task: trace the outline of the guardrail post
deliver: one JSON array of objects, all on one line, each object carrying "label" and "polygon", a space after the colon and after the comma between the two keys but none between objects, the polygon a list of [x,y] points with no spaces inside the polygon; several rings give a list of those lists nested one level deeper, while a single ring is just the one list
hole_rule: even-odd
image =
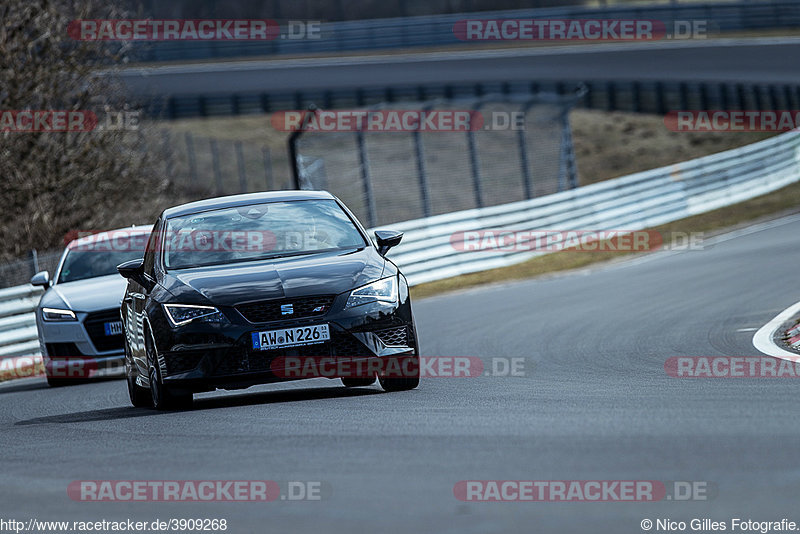
[{"label": "guardrail post", "polygon": [[664,86],[662,82],[656,82],[655,86],[657,113],[664,116],[667,112],[666,107],[664,90]]},{"label": "guardrail post", "polygon": [[476,207],[480,208],[483,207],[483,197],[481,183],[481,176],[479,160],[474,133],[472,126],[472,119],[474,119],[474,114],[477,113],[482,106],[482,103],[478,103],[473,109],[471,116],[470,127],[467,133],[468,148],[474,191]]},{"label": "guardrail post", "polygon": [[210,138],[210,148],[212,159],[212,165],[215,178],[216,187],[218,196],[223,194],[223,186],[221,170],[220,166],[219,157],[218,144],[216,138]]},{"label": "guardrail post", "polygon": [[359,128],[356,133],[363,190],[367,213],[367,222],[369,227],[373,227],[377,226],[376,215],[376,211],[371,181],[368,166],[369,164],[363,128]]},{"label": "guardrail post", "polygon": [[170,132],[165,129],[161,129],[162,137],[163,149],[165,152],[164,156],[165,164],[165,173],[167,177],[172,178],[174,174],[174,164],[171,137]]},{"label": "guardrail post", "polygon": [[680,110],[688,110],[689,105],[688,102],[688,85],[684,82],[680,82],[679,87]]},{"label": "guardrail post", "polygon": [[707,84],[702,82],[699,85],[699,89],[700,109],[705,110],[709,108]]},{"label": "guardrail post", "polygon": [[271,169],[271,154],[269,148],[265,147],[262,149],[263,157],[263,161],[265,176],[265,180],[266,190],[273,190],[274,188],[273,179]]},{"label": "guardrail post", "polygon": [[235,143],[235,150],[237,161],[237,166],[239,178],[240,190],[241,193],[247,193],[247,183],[245,163],[244,159],[243,150],[243,145],[241,141],[237,140]]},{"label": "guardrail post", "polygon": [[31,267],[31,271],[30,275],[31,277],[39,272],[39,268],[38,255],[36,248],[30,250],[30,254],[31,264],[30,262]]},{"label": "guardrail post", "polygon": [[[415,150],[415,156],[417,161],[418,179],[422,204],[423,216],[427,217],[431,216],[431,208],[429,195],[429,191],[425,161],[424,148],[421,137],[421,124],[422,120],[420,120],[420,126],[412,132]],[[423,114],[431,111],[434,104],[430,103],[422,107]]]},{"label": "guardrail post", "polygon": [[641,113],[641,87],[639,82],[635,81],[632,84],[632,89],[633,111],[637,113]]},{"label": "guardrail post", "polygon": [[571,129],[569,119],[569,107],[565,104],[561,114],[562,126],[558,182],[558,191],[565,191],[567,187],[572,188],[577,187],[577,175],[571,133]]},{"label": "guardrail post", "polygon": [[724,83],[719,83],[719,92],[720,98],[719,103],[719,107],[724,110],[729,110],[728,84]]},{"label": "guardrail post", "polygon": [[771,110],[775,110],[779,109],[777,89],[777,86],[771,83],[768,88],[770,107]]},{"label": "guardrail post", "polygon": [[766,110],[763,86],[759,85],[755,85],[753,88],[756,104],[756,110],[761,111]]},{"label": "guardrail post", "polygon": [[740,83],[736,85],[737,102],[739,110],[747,110],[747,102],[745,92],[744,85]]},{"label": "guardrail post", "polygon": [[[523,183],[525,198],[529,199],[533,198],[533,186],[527,147],[528,146],[526,128],[524,124],[517,132],[518,144],[520,155],[520,163],[523,173]],[[536,103],[537,99],[530,99],[523,105],[522,109],[523,119],[527,114],[531,107]]]},{"label": "guardrail post", "polygon": [[606,83],[607,110],[608,111],[616,111],[616,94],[615,92],[616,88],[614,82],[610,81]]},{"label": "guardrail post", "polygon": [[190,186],[197,185],[198,180],[196,160],[194,148],[193,138],[191,132],[185,132],[185,140],[187,151],[187,156],[189,167]]}]

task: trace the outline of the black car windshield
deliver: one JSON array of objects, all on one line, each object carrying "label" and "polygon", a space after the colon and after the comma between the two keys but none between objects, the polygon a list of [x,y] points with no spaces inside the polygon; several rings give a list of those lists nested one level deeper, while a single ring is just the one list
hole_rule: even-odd
[{"label": "black car windshield", "polygon": [[350,218],[334,200],[301,200],[275,202],[217,209],[169,219],[163,241],[164,265],[166,269],[179,269],[282,257],[364,247],[366,242]]},{"label": "black car windshield", "polygon": [[139,234],[122,237],[116,236],[110,240],[93,240],[89,243],[79,244],[69,249],[63,262],[58,278],[57,283],[70,282],[119,273],[116,268],[119,264],[132,260],[142,258],[144,253],[144,244],[147,240],[149,234]]}]

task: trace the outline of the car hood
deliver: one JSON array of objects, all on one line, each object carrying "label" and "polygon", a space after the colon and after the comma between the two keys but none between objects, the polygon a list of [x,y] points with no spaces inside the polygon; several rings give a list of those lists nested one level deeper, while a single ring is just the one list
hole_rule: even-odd
[{"label": "car hood", "polygon": [[120,307],[127,283],[125,279],[117,274],[70,282],[59,283],[47,290],[40,302],[41,307],[67,307],[75,311],[88,312],[103,310]]},{"label": "car hood", "polygon": [[336,294],[345,292],[380,278],[384,270],[385,260],[373,247],[367,247],[361,250],[320,253],[276,260],[243,262],[217,266],[169,271],[162,284],[174,297],[174,302],[198,303],[197,293],[214,305],[232,306],[246,302],[279,298],[291,298],[309,295]]}]

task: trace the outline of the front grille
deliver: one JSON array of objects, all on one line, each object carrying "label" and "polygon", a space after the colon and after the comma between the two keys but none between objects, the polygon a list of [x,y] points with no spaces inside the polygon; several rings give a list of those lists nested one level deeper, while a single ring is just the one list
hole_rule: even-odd
[{"label": "front grille", "polygon": [[365,345],[349,333],[337,333],[334,334],[332,346],[334,355],[340,357],[348,357],[352,358],[359,357],[369,357],[374,355]]},{"label": "front grille", "polygon": [[409,339],[407,327],[404,326],[398,327],[381,330],[374,332],[386,346],[408,346],[408,339]]},{"label": "front grille", "polygon": [[270,371],[272,362],[275,358],[284,357],[330,357],[330,356],[351,358],[375,356],[370,350],[353,336],[346,332],[335,330],[331,332],[331,340],[327,342],[318,344],[269,350],[251,350],[245,346],[239,346],[231,349],[218,363],[214,371],[214,376],[223,376]]},{"label": "front grille", "polygon": [[241,348],[232,349],[219,363],[215,371],[215,376],[221,376],[269,371],[273,359],[280,357],[330,357],[331,349],[329,342],[320,344],[261,351],[252,351]]},{"label": "front grille", "polygon": [[206,351],[177,351],[168,354],[164,357],[167,367],[167,375],[173,375],[179,373],[187,372],[195,369],[202,358],[206,355]]},{"label": "front grille", "polygon": [[48,356],[52,358],[81,358],[85,355],[82,354],[74,343],[68,342],[66,343],[46,343],[45,345]]},{"label": "front grille", "polygon": [[106,336],[104,324],[110,322],[117,322],[121,321],[119,308],[100,312],[90,313],[84,322],[84,326],[96,350],[100,352],[115,350],[122,352],[124,348],[124,334]]},{"label": "front grille", "polygon": [[[251,323],[262,323],[292,319],[297,319],[322,316],[329,311],[334,300],[334,295],[321,296],[290,298],[256,302],[238,306],[236,309]],[[285,314],[280,308],[285,305],[292,305],[292,314]]]}]

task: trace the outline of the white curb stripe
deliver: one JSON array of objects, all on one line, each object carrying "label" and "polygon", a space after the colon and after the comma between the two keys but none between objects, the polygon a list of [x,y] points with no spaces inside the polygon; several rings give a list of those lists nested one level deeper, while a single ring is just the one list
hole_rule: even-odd
[{"label": "white curb stripe", "polygon": [[798,302],[783,311],[757,331],[752,340],[754,347],[764,354],[778,358],[795,362],[800,361],[800,355],[786,350],[780,347],[773,342],[773,335],[783,324],[800,311],[800,302]]}]

